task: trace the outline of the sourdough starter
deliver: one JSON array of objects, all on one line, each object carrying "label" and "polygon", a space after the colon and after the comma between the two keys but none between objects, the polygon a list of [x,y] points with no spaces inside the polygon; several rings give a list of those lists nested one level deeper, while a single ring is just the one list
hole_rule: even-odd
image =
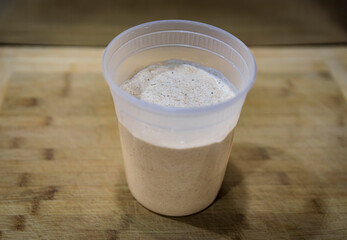
[{"label": "sourdough starter", "polygon": [[[228,134],[224,140],[207,145],[190,148],[177,149],[158,146],[135,137],[120,122],[119,126],[127,180],[131,193],[142,205],[155,212],[166,215],[175,216],[182,216],[192,214],[202,210],[213,202],[221,186],[230,154],[233,135],[233,131]],[[143,69],[121,85],[122,89],[135,97],[144,101],[165,106],[176,107],[198,107],[212,105],[222,102],[235,96],[234,92],[218,72],[212,69],[205,68],[196,64],[174,60],[170,60],[165,64],[152,65]]]}]

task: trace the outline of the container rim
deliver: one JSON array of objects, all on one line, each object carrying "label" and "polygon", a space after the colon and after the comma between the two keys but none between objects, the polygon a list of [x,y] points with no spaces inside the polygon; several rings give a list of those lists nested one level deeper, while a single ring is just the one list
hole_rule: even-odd
[{"label": "container rim", "polygon": [[[103,54],[102,63],[104,76],[110,87],[112,92],[113,91],[119,95],[125,100],[143,109],[153,112],[174,115],[183,115],[183,116],[204,114],[210,112],[214,112],[222,109],[234,104],[236,102],[250,90],[253,85],[255,81],[257,70],[255,59],[249,48],[239,39],[230,33],[224,30],[214,26],[204,23],[194,21],[184,20],[160,20],[156,21],[153,21],[134,26],[124,31],[116,36],[107,46]],[[232,98],[220,103],[207,106],[197,107],[175,107],[163,106],[156,104],[146,102],[136,98],[122,90],[112,79],[109,72],[107,70],[106,56],[110,49],[113,44],[123,36],[134,30],[138,28],[143,28],[153,24],[157,24],[159,23],[177,23],[194,25],[198,25],[218,31],[227,36],[233,39],[239,43],[244,48],[251,58],[252,61],[251,64],[254,70],[250,75],[250,80],[244,88],[236,93],[235,97]],[[231,47],[229,44],[223,41],[223,42]],[[178,32],[182,29],[177,29]]]}]

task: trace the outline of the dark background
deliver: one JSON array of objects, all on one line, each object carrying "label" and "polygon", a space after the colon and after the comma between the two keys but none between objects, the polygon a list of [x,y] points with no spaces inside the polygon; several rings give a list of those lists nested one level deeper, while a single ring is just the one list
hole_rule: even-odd
[{"label": "dark background", "polygon": [[205,22],[222,28],[237,36],[250,46],[279,45],[328,44],[343,44],[347,43],[346,1],[328,0],[249,0],[231,1],[215,0],[211,1],[203,0],[103,0],[10,0],[0,0],[0,44],[68,45],[93,46],[104,46],[119,33],[128,28],[144,22],[162,19],[184,19]]}]

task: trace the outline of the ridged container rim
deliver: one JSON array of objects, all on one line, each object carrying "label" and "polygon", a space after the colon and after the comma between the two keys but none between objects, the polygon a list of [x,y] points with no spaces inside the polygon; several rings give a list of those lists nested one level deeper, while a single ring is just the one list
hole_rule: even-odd
[{"label": "ridged container rim", "polygon": [[[139,108],[153,112],[169,115],[194,116],[211,112],[215,112],[234,104],[243,96],[248,93],[255,81],[257,70],[255,59],[249,48],[239,39],[230,33],[224,30],[214,26],[204,23],[194,21],[184,20],[161,20],[157,21],[153,21],[134,26],[124,31],[116,36],[107,46],[104,52],[102,61],[103,69],[104,76],[110,87],[111,91],[113,91],[120,96],[125,100],[139,107]],[[250,75],[250,80],[244,88],[236,93],[235,97],[232,98],[220,103],[208,106],[196,107],[173,107],[163,106],[151,103],[148,103],[138,99],[122,90],[112,79],[107,69],[106,55],[110,50],[113,44],[119,40],[122,37],[139,28],[143,28],[155,24],[159,24],[161,23],[171,23],[173,24],[178,23],[183,24],[198,25],[218,31],[227,36],[231,38],[241,44],[244,49],[251,58],[252,62],[250,68],[253,67],[254,71]],[[227,42],[223,41],[223,42],[228,45],[232,48]],[[174,29],[179,31],[183,29],[181,29]],[[222,40],[216,38],[216,40],[222,41]],[[122,47],[126,42],[117,49]],[[210,37],[214,38],[213,36],[209,35]],[[199,33],[197,32],[191,32],[194,33]]]}]

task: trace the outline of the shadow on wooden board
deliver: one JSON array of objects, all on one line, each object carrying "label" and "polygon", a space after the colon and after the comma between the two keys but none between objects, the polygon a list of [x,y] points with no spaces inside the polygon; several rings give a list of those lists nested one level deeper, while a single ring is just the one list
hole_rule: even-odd
[{"label": "shadow on wooden board", "polygon": [[[260,169],[267,164],[271,163],[271,156],[268,152],[275,152],[277,156],[281,156],[282,161],[300,161],[292,155],[278,148],[264,147],[248,143],[239,143],[234,145],[221,189],[214,203],[204,210],[196,214],[182,217],[169,217],[156,214],[141,206],[132,196],[128,190],[116,196],[117,202],[122,202],[121,228],[116,231],[119,237],[129,237],[135,232],[145,239],[277,239],[285,239],[294,240],[303,238],[308,239],[319,239],[325,234],[321,232],[325,212],[325,208],[321,199],[314,194],[310,194],[303,205],[298,204],[291,196],[291,192],[295,187],[295,183],[287,176],[286,172],[264,172]],[[252,161],[246,172],[241,170],[238,166],[243,161]],[[136,216],[130,213],[132,208],[136,209]],[[301,207],[305,209],[305,213],[297,212]],[[258,173],[258,180],[250,176]],[[271,174],[271,178],[265,177]],[[268,209],[278,209],[273,211]]]},{"label": "shadow on wooden board", "polygon": [[243,230],[248,228],[247,215],[246,217],[247,201],[247,193],[242,173],[240,171],[230,160],[229,162],[225,177],[220,191],[214,203],[202,212],[190,216],[173,218],[177,221],[199,228],[214,232],[219,236],[228,236],[234,238],[240,238]]},{"label": "shadow on wooden board", "polygon": [[13,0],[1,0],[0,5],[0,44],[26,44],[104,46],[116,35],[128,28],[141,23],[161,19],[184,19],[205,22],[222,28],[232,33],[249,45],[277,45],[300,44],[322,44],[347,43],[346,19],[344,15],[346,11],[345,1],[337,0],[320,0],[316,1],[310,0],[304,1],[298,0],[288,1],[266,0],[261,1],[253,0],[237,1],[213,0],[178,0],[172,1],[146,0],[98,0],[87,1],[79,0],[74,1],[62,0],[33,0],[29,1]]}]

